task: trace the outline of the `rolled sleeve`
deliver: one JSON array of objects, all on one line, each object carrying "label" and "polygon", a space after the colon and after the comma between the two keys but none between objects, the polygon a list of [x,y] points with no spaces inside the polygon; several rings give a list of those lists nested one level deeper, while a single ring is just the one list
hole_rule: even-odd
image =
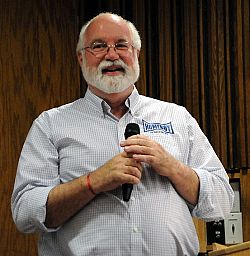
[{"label": "rolled sleeve", "polygon": [[228,182],[228,178],[225,175],[223,170],[217,170],[218,174],[211,173],[205,170],[199,169],[194,169],[198,176],[200,181],[199,199],[197,204],[193,210],[192,215],[203,220],[208,221],[223,219],[227,215],[230,213],[232,207],[234,194]]},{"label": "rolled sleeve", "polygon": [[206,137],[201,130],[196,120],[188,114],[188,118],[189,144],[189,151],[188,164],[197,174],[199,178],[200,184],[199,193],[199,197],[197,205],[193,208],[192,213],[195,217],[208,221],[225,218],[225,216],[229,214],[232,208],[233,204],[234,194],[232,189],[229,183],[229,178],[221,162],[212,147],[210,143]]},{"label": "rolled sleeve", "polygon": [[60,227],[55,229],[47,228],[44,224],[46,216],[46,206],[47,198],[49,193],[53,187],[37,187],[39,188],[34,188],[25,192],[21,198],[17,201],[13,208],[13,217],[17,227],[19,231],[26,233],[31,233],[36,231],[45,232],[52,232],[57,231]]},{"label": "rolled sleeve", "polygon": [[60,184],[58,158],[58,153],[53,143],[51,136],[51,128],[49,125],[49,117],[42,113],[33,123],[25,141],[19,160],[15,183],[11,201],[12,216],[17,227],[21,232],[30,233],[37,231],[46,232],[56,231],[58,229],[48,229],[44,224],[46,216],[46,204],[48,195],[52,188],[59,184]]}]

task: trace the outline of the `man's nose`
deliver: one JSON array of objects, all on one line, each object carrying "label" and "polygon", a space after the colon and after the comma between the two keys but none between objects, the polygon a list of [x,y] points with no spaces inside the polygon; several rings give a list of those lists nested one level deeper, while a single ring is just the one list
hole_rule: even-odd
[{"label": "man's nose", "polygon": [[117,53],[114,45],[110,45],[109,47],[108,45],[107,53],[105,55],[105,59],[108,60],[112,60],[119,59],[119,54]]}]

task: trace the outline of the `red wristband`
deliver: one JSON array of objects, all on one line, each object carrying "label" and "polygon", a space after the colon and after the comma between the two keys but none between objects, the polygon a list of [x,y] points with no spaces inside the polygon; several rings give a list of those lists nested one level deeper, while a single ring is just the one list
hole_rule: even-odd
[{"label": "red wristband", "polygon": [[90,173],[89,173],[86,178],[86,183],[87,187],[92,194],[95,195],[97,194],[93,191],[90,181]]}]

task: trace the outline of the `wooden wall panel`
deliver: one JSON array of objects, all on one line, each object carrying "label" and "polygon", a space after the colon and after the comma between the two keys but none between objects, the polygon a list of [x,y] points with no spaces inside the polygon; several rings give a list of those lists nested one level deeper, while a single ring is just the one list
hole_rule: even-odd
[{"label": "wooden wall panel", "polygon": [[243,237],[244,241],[250,241],[250,199],[249,201],[250,195],[250,190],[249,186],[250,178],[250,168],[247,169],[249,170],[242,170],[241,173],[240,177],[241,195],[241,209],[242,213],[243,231]]},{"label": "wooden wall panel", "polygon": [[[244,68],[243,47],[243,31],[242,20],[244,11],[242,5],[244,1],[240,0],[234,5],[235,8],[236,16],[234,20],[235,36],[235,48],[234,46],[235,54],[235,91],[236,99],[238,103],[236,106],[236,137],[238,144],[239,148],[246,149],[246,130],[242,129],[245,125],[246,122],[245,117],[245,96],[244,91],[245,87],[243,73]],[[238,162],[242,162],[245,167],[246,163],[246,150],[239,151],[234,151],[238,159],[235,160]]]},{"label": "wooden wall panel", "polygon": [[208,124],[207,125],[212,132],[208,132],[211,138],[211,142],[215,148],[221,159],[223,163],[227,163],[227,139],[226,137],[227,133],[225,132],[227,128],[226,111],[226,100],[225,77],[225,46],[224,17],[225,15],[222,1],[218,2],[213,0],[208,3],[209,8],[207,29],[208,37],[207,47],[208,52],[206,53],[208,61],[206,65],[208,80],[207,86],[209,86],[209,98],[208,102],[209,110]]},{"label": "wooden wall panel", "polygon": [[[242,17],[243,23],[243,48],[244,64],[243,68],[244,82],[244,94],[245,120],[245,125],[246,133],[245,131],[246,154],[247,164],[249,167],[250,163],[250,131],[250,79],[250,1],[244,0],[242,5],[243,15],[243,19]],[[249,231],[250,233],[250,228]]]},{"label": "wooden wall panel", "polygon": [[[173,67],[172,50],[174,46],[174,40],[172,40],[172,24],[173,26],[172,17],[172,4],[168,1],[163,1],[162,4],[157,7],[158,19],[157,28],[158,26],[158,36],[161,40],[158,39],[158,43],[159,47],[155,46],[157,50],[157,59],[159,70],[158,80],[159,88],[158,99],[164,99],[168,98],[170,101],[174,101],[173,84]],[[155,88],[153,86],[152,90]],[[153,73],[154,75],[154,70]]]},{"label": "wooden wall panel", "polygon": [[0,111],[1,129],[0,150],[0,232],[1,236],[0,243],[0,255],[26,256],[36,255],[36,236],[19,234],[13,223],[10,210],[10,199],[13,187],[17,163],[20,151],[29,128],[34,118],[44,110],[71,101],[79,96],[79,68],[76,60],[75,49],[78,36],[78,1],[51,1],[47,0],[41,1],[15,1],[2,0],[0,11]]},{"label": "wooden wall panel", "polygon": [[147,67],[150,65],[147,65],[147,61],[148,57],[147,53],[145,50],[147,42],[146,35],[146,24],[147,16],[144,14],[148,13],[146,11],[146,5],[145,7],[146,1],[144,0],[136,0],[138,1],[134,1],[134,7],[132,13],[132,19],[134,23],[139,30],[142,42],[142,48],[140,52],[139,65],[140,63],[140,73],[139,82],[137,82],[137,87],[139,92],[142,94],[146,95],[147,93],[147,74],[148,72]]}]

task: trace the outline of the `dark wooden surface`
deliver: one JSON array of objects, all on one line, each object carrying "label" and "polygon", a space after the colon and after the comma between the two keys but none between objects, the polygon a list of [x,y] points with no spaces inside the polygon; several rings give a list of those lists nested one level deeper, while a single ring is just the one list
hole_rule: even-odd
[{"label": "dark wooden surface", "polygon": [[27,256],[36,254],[36,235],[23,235],[16,230],[11,217],[10,206],[10,197],[12,192],[18,158],[23,143],[33,119],[44,110],[71,101],[79,96],[79,71],[75,53],[75,48],[78,37],[78,18],[76,1],[15,1],[1,0],[0,17],[0,118],[1,122],[0,159],[0,255]]}]

